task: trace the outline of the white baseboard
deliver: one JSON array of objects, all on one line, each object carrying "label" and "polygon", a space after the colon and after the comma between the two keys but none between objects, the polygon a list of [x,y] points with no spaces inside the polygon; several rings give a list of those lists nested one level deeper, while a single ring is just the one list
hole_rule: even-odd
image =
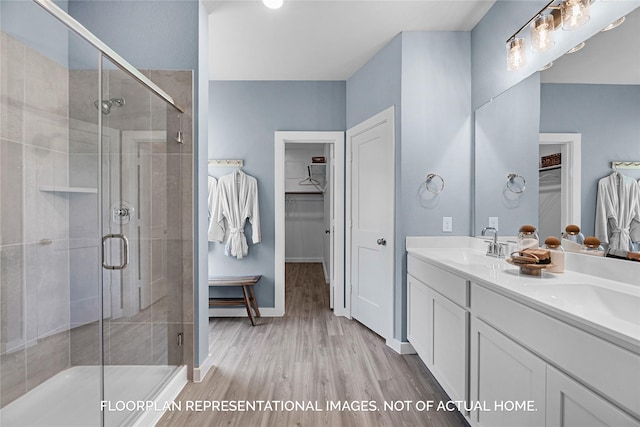
[{"label": "white baseboard", "polygon": [[391,348],[399,354],[417,354],[411,343],[407,342],[402,342],[394,338],[386,340],[386,345]]},{"label": "white baseboard", "polygon": [[[167,404],[175,401],[178,395],[187,383],[187,368],[183,365],[159,394],[155,399],[154,408],[163,408],[167,402]],[[161,410],[147,410],[138,418],[135,421],[132,425],[134,427],[155,426],[157,422],[159,422],[165,412]]]},{"label": "white baseboard", "polygon": [[[245,308],[209,308],[209,317],[248,317],[247,313]],[[282,317],[285,313],[273,307],[266,307],[268,308],[259,307],[261,317]]]},{"label": "white baseboard", "polygon": [[323,258],[305,258],[303,257],[299,258],[295,258],[287,257],[289,258],[285,258],[285,262],[288,263],[321,263],[323,262]]},{"label": "white baseboard", "polygon": [[193,372],[193,382],[201,382],[207,374],[213,365],[213,359],[212,354],[208,354],[207,358],[203,362],[199,367],[194,367]]}]

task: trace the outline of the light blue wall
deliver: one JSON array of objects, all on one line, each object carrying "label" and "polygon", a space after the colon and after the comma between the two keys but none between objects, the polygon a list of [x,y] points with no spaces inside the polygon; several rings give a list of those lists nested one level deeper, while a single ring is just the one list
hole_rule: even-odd
[{"label": "light blue wall", "polygon": [[[225,159],[244,159],[244,172],[258,179],[259,202],[262,242],[255,245],[251,244],[249,223],[246,227],[249,244],[249,256],[240,260],[224,256],[224,244],[209,242],[209,275],[238,275],[263,274],[263,279],[254,289],[260,307],[274,307],[274,245],[275,241],[274,194],[274,131],[339,131],[345,129],[345,82],[339,81],[312,82],[308,81],[210,81],[209,142],[208,150],[210,158]],[[209,174],[218,177],[234,170],[222,168],[209,168]],[[215,295],[226,295],[223,289]]]},{"label": "light blue wall", "polygon": [[[538,164],[540,93],[539,73],[536,73],[475,111],[475,179],[476,213],[474,234],[479,235],[483,227],[488,226],[489,217],[499,217],[499,235],[516,236],[521,225],[530,224],[537,227],[538,219]],[[526,190],[520,194],[514,194],[506,189],[506,178],[511,172],[520,175],[526,179]]]},{"label": "light blue wall", "polygon": [[[0,5],[0,30],[19,40],[43,55],[48,57],[66,68],[68,67],[68,45],[69,31],[56,19],[34,2],[22,0],[1,0]],[[68,1],[54,1],[60,7],[66,11],[68,7]]]},{"label": "light blue wall", "polygon": [[[406,236],[469,235],[470,228],[472,163],[471,126],[471,79],[470,32],[404,32],[402,39],[402,70],[401,135],[397,229],[396,282],[403,284],[396,292],[396,338],[406,341]],[[445,190],[437,196],[425,190],[425,181],[428,173],[437,173],[445,179]],[[442,233],[442,216],[453,217],[453,233]]]},{"label": "light blue wall", "polygon": [[[635,161],[640,160],[640,86],[616,85],[562,84],[541,84],[541,103],[540,132],[582,133],[582,168],[581,229],[586,236],[594,233],[596,194],[598,180],[611,173],[610,162],[622,160]],[[640,170],[623,170],[626,175],[640,178]]]},{"label": "light blue wall", "polygon": [[[395,113],[396,123],[399,123],[400,114],[401,82],[402,33],[396,37],[353,75],[346,81],[346,128],[350,128],[370,117],[392,106],[396,106]],[[400,126],[396,126],[396,140],[399,141],[399,130]]]},{"label": "light blue wall", "polygon": [[507,71],[506,54],[506,40],[522,25],[526,22],[537,12],[549,2],[545,0],[519,1],[507,0],[498,0],[471,32],[472,84],[472,101],[474,110],[519,82],[536,70],[524,66],[522,70],[511,72]]},{"label": "light blue wall", "polygon": [[198,70],[198,22],[199,2],[194,0],[135,1],[121,0],[85,0],[69,2],[69,13],[132,65],[139,69]]},{"label": "light blue wall", "polygon": [[[471,142],[471,89],[470,34],[466,32],[427,33],[423,32],[403,32],[347,81],[347,123],[350,127],[391,106],[396,105],[396,205],[395,306],[394,337],[400,340],[406,340],[406,256],[405,237],[413,235],[441,235],[442,216],[454,216],[454,235],[468,235],[470,226]],[[442,174],[447,183],[447,190],[435,199],[430,193],[423,191],[426,175],[431,172]]]}]

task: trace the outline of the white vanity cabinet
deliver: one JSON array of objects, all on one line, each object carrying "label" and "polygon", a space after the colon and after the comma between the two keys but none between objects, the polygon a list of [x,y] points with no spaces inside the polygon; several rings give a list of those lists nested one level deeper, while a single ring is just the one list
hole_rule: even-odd
[{"label": "white vanity cabinet", "polygon": [[546,427],[573,427],[594,426],[637,427],[640,423],[606,400],[551,366],[547,366],[547,382]]},{"label": "white vanity cabinet", "polygon": [[[545,425],[545,381],[546,363],[513,341],[482,321],[474,317],[471,321],[471,334],[470,401],[483,403],[469,414],[473,425],[484,426],[513,426],[528,427]],[[526,410],[506,410],[514,407],[516,401],[520,408],[525,407],[522,402],[526,402]]]},{"label": "white vanity cabinet", "polygon": [[468,327],[469,323],[468,302],[468,292],[469,282],[463,278],[410,256],[408,260],[408,339],[420,357],[452,400],[466,401],[468,394],[467,386],[468,370]]},{"label": "white vanity cabinet", "polygon": [[[471,290],[473,313],[471,322],[470,365],[470,401],[485,401],[491,406],[500,401],[531,401],[535,411],[524,410],[508,411],[473,411],[470,417],[473,426],[576,426],[640,426],[640,421],[622,408],[626,407],[633,411],[640,409],[640,356],[479,285],[472,284]],[[580,383],[570,377],[579,378]]]},{"label": "white vanity cabinet", "polygon": [[[583,303],[566,297],[566,305],[550,304],[537,297],[538,285],[543,295],[555,295],[549,289],[566,290],[567,285],[521,277],[501,260],[485,259],[484,253],[475,248],[459,249],[445,246],[408,250],[407,262],[408,280],[408,340],[452,401],[464,401],[469,411],[462,413],[473,427],[514,426],[577,427],[582,426],[640,427],[640,352],[636,341],[625,339],[624,328],[614,329],[616,317],[601,325],[594,314],[589,321],[571,313]],[[596,288],[599,279],[568,271],[562,278]],[[628,325],[637,328],[637,324],[630,320]]]}]

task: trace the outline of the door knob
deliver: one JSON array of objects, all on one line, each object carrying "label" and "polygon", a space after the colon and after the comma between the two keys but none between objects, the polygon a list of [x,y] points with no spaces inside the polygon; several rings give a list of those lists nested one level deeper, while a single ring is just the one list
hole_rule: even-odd
[{"label": "door knob", "polygon": [[376,241],[378,245],[380,245],[385,246],[386,244],[386,240],[383,238],[379,238],[381,239],[377,239],[377,241]]},{"label": "door knob", "polygon": [[330,232],[330,230],[328,229],[326,229],[324,230],[325,234],[329,234]]}]

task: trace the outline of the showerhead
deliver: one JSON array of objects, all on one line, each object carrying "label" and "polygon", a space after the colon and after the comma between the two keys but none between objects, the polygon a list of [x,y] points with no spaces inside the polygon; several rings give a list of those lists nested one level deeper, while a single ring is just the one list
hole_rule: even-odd
[{"label": "showerhead", "polygon": [[125,98],[112,98],[108,100],[96,101],[94,103],[95,108],[101,110],[102,114],[106,115],[110,114],[112,107],[121,107],[125,105]]}]

